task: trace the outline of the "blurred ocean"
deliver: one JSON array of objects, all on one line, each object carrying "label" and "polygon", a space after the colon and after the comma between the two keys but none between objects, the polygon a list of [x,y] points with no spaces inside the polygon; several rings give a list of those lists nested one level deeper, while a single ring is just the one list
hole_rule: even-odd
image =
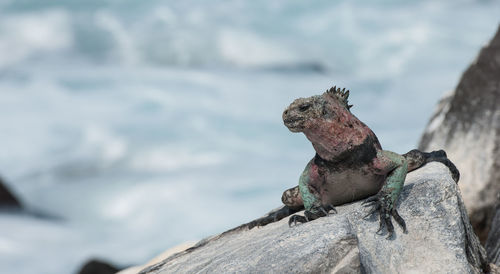
[{"label": "blurred ocean", "polygon": [[279,205],[282,191],[295,185],[304,166],[315,153],[304,135],[291,133],[282,125],[281,112],[293,99],[318,94],[333,85],[344,86],[351,90],[352,111],[376,132],[384,148],[403,153],[414,148],[439,98],[454,87],[461,73],[493,34],[500,22],[500,2],[492,0],[320,1],[277,0],[231,1],[213,0],[151,1],[111,0],[0,0],[0,173],[31,211],[53,216],[49,218],[0,213],[0,273],[72,273],[89,257],[100,257],[120,265],[143,263],[167,248],[188,240],[196,240],[225,230],[258,217]]}]

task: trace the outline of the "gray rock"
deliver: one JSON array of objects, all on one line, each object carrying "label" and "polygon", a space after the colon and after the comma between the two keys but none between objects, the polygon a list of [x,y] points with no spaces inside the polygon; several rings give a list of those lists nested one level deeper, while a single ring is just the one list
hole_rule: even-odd
[{"label": "gray rock", "polygon": [[498,266],[494,264],[491,263],[490,266],[491,270],[490,268],[490,273],[493,274],[500,274],[500,266]]},{"label": "gray rock", "polygon": [[404,234],[401,229],[396,228],[395,238],[389,240],[384,236],[375,234],[380,224],[375,216],[370,220],[363,220],[366,210],[359,202],[337,207],[339,213],[290,228],[287,223],[287,219],[262,227],[249,230],[242,228],[238,228],[202,241],[194,247],[170,257],[155,265],[144,269],[141,273],[294,273],[427,273],[479,273],[488,269],[485,253],[472,229],[462,201],[459,189],[445,166],[438,163],[431,163],[407,176],[406,183],[397,206],[400,214],[406,221],[409,233]]},{"label": "gray rock", "polygon": [[493,219],[492,224],[485,247],[487,252],[488,258],[489,259],[491,263],[495,264],[500,267],[500,206],[498,206],[496,212],[495,216]]},{"label": "gray rock", "polygon": [[457,87],[452,93],[441,100],[436,112],[430,121],[421,140],[419,148],[425,151],[444,149],[460,171],[461,175],[460,186],[468,212],[475,230],[483,243],[486,239],[497,200],[496,198],[500,190],[500,37],[500,29],[490,42],[480,52],[477,58],[464,73]]}]

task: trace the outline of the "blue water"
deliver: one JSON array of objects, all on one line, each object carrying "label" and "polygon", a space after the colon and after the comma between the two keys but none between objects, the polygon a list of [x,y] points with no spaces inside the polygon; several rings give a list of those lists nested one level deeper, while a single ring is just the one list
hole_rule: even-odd
[{"label": "blue water", "polygon": [[404,153],[414,147],[439,98],[455,86],[462,72],[492,35],[500,22],[500,2],[494,1],[332,1],[131,1],[5,0],[0,3],[0,173],[31,211],[44,213],[52,218],[0,213],[0,273],[72,273],[89,257],[100,257],[121,265],[142,263],[164,250],[177,244],[211,235],[253,219],[280,205],[281,191],[294,185],[304,166],[315,153],[303,135],[290,133],[281,123],[281,112],[295,98],[319,94],[332,85],[351,88],[352,111],[376,132],[384,148]]}]

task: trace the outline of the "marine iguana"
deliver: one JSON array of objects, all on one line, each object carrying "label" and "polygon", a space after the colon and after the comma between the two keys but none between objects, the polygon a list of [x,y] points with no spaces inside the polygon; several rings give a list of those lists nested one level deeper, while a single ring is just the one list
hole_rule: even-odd
[{"label": "marine iguana", "polygon": [[[368,198],[362,203],[372,208],[366,217],[378,212],[380,221],[379,233],[386,226],[390,239],[394,232],[391,215],[406,233],[406,223],[396,210],[395,205],[403,186],[406,174],[432,161],[442,162],[450,169],[453,179],[458,182],[459,172],[443,150],[435,151],[428,153],[414,150],[402,155],[383,149],[373,131],[351,113],[348,102],[349,90],[333,87],[321,95],[296,99],[283,113],[284,124],[291,132],[302,132],[312,144],[317,154],[309,161],[300,177],[298,186],[286,190],[282,196],[283,207],[270,213],[266,216],[246,224],[250,229],[256,226],[261,226],[274,222],[291,215],[289,225],[308,222],[335,212],[334,206]],[[304,216],[292,214],[305,208]]]}]

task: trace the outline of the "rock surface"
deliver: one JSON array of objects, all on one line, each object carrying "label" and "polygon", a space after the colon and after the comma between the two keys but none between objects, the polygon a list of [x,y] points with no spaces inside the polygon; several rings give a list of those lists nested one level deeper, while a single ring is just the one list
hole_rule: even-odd
[{"label": "rock surface", "polygon": [[490,264],[490,273],[493,274],[500,274],[500,266],[498,266],[494,264]]},{"label": "rock surface", "polygon": [[500,267],[500,206],[498,206],[496,210],[496,213],[494,218],[493,219],[491,228],[486,244],[486,249],[488,257],[491,263],[495,264]]},{"label": "rock surface", "polygon": [[6,185],[0,177],[0,207],[5,207],[11,209],[19,209],[21,208],[21,204],[19,201],[11,192],[6,186]]},{"label": "rock surface", "polygon": [[376,217],[366,221],[362,218],[367,212],[359,202],[337,207],[339,213],[290,228],[287,223],[287,218],[278,222],[250,230],[244,229],[235,229],[199,242],[196,246],[171,256],[159,263],[145,269],[140,273],[220,273],[235,272],[256,273],[269,272],[318,273],[322,272],[343,273],[475,273],[487,270],[486,255],[471,227],[458,188],[446,167],[438,163],[432,163],[408,175],[405,186],[397,206],[400,214],[406,221],[409,233],[404,234],[401,229],[396,228],[395,238],[389,240],[384,236],[376,234],[379,224]]},{"label": "rock surface", "polygon": [[469,215],[476,232],[482,241],[486,239],[497,201],[496,197],[500,191],[500,27],[497,33],[487,46],[483,48],[477,58],[464,73],[456,89],[448,96],[442,99],[435,114],[431,119],[421,140],[419,148],[425,151],[444,149],[460,171],[461,175],[460,186]]},{"label": "rock surface", "polygon": [[143,265],[129,267],[116,273],[117,274],[136,274],[145,268],[158,263],[176,253],[181,252],[195,245],[197,243],[195,242],[185,242],[185,243],[178,245],[163,252]]}]

